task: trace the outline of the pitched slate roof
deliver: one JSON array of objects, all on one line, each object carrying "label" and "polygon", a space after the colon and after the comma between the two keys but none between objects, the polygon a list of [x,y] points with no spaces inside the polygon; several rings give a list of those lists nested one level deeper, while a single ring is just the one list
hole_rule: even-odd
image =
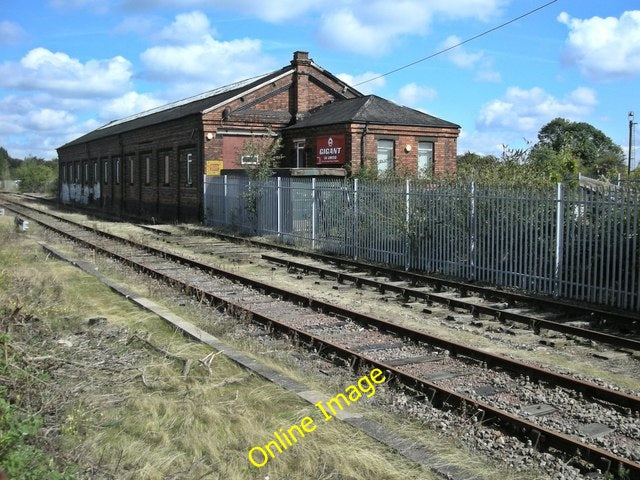
[{"label": "pitched slate roof", "polygon": [[370,123],[409,126],[422,126],[446,128],[461,128],[458,125],[407,107],[401,106],[375,95],[370,95],[361,97],[336,101],[323,106],[311,112],[301,120],[284,130],[288,130],[336,124],[353,123]]},{"label": "pitched slate roof", "polygon": [[248,91],[272,80],[282,75],[293,71],[293,67],[289,66],[259,77],[247,80],[230,85],[195,96],[152,109],[135,115],[111,122],[99,128],[64,145],[60,148],[81,144],[94,140],[169,121],[186,117],[190,115],[202,113],[206,110],[230,100]]}]

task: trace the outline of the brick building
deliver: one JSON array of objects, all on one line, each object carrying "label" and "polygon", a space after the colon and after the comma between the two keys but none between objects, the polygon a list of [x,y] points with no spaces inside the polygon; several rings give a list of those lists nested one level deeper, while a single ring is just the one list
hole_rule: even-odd
[{"label": "brick building", "polygon": [[432,170],[436,173],[455,171],[458,125],[400,106],[376,96],[365,96],[314,63],[305,52],[295,52],[290,65],[269,74],[112,122],[58,148],[60,170],[59,197],[64,203],[80,203],[121,215],[167,220],[196,221],[202,217],[203,175],[250,167],[260,160],[254,155],[247,155],[244,147],[248,142],[281,134],[283,141],[283,166],[292,175],[343,175],[367,165],[380,171],[398,168],[411,171]]}]

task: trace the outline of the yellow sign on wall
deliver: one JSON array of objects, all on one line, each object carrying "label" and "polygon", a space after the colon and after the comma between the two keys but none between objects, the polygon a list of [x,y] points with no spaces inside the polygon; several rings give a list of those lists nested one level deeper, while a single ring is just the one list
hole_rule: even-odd
[{"label": "yellow sign on wall", "polygon": [[205,167],[205,174],[208,176],[219,176],[223,167],[223,160],[207,160]]}]

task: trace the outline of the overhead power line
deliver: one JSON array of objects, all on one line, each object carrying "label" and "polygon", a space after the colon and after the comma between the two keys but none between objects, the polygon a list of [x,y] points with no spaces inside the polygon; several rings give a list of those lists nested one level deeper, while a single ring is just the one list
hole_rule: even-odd
[{"label": "overhead power line", "polygon": [[559,0],[553,0],[549,2],[501,24],[446,48],[445,48],[430,55],[385,73],[361,82],[353,86],[356,87],[361,85],[387,76],[425,61],[447,52],[477,39],[513,23],[532,14],[545,8],[558,1]]}]

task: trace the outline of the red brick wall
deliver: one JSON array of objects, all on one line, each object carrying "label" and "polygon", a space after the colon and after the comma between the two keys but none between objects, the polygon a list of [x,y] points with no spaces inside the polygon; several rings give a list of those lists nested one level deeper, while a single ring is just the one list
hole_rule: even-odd
[{"label": "red brick wall", "polygon": [[[349,126],[343,125],[327,126],[287,131],[284,141],[285,152],[290,160],[287,166],[293,167],[293,139],[306,139],[305,148],[308,168],[317,166],[315,161],[316,151],[315,138],[319,136],[344,133],[346,137],[346,155],[348,166],[354,175],[360,168],[361,163],[375,169],[377,162],[377,139],[389,139],[394,141],[395,170],[417,173],[418,157],[418,141],[432,141],[434,145],[434,174],[439,175],[456,172],[456,138],[458,134],[458,129],[372,125],[367,125],[367,133],[363,135],[365,125],[353,124]],[[409,152],[405,151],[407,144],[411,147]],[[364,141],[364,153],[362,150]]]},{"label": "red brick wall", "polygon": [[[247,92],[210,111],[100,139],[84,144],[58,149],[61,170],[70,164],[82,166],[82,161],[99,161],[100,195],[87,195],[89,205],[116,213],[168,220],[197,220],[201,215],[203,186],[201,181],[206,160],[224,160],[223,168],[239,168],[238,152],[244,141],[269,130],[278,132],[312,109],[333,100],[358,96],[351,90],[343,90],[343,84],[334,76],[313,66],[305,52],[296,52],[292,71],[252,92]],[[346,134],[346,160],[356,173],[361,163],[376,165],[376,139],[382,136],[392,137],[396,143],[396,167],[416,171],[419,138],[434,138],[434,170],[437,174],[455,171],[457,129],[443,129],[370,125],[364,137],[362,125],[341,126],[286,132],[283,152],[287,157],[283,166],[295,166],[294,138],[306,138],[307,166],[315,166],[316,149],[315,138],[320,135]],[[169,183],[164,182],[164,154],[170,155]],[[193,160],[191,167],[192,185],[187,184],[187,158],[190,153]],[[120,183],[115,183],[114,164],[119,157],[121,166]],[[74,189],[75,194],[91,190],[91,180]],[[134,184],[129,181],[131,171],[127,156],[134,159]],[[150,158],[150,181],[146,184],[146,157]],[[109,180],[103,178],[105,160],[109,165]],[[75,186],[73,179],[67,179],[65,187]],[[412,145],[411,153],[404,150],[404,145]]]},{"label": "red brick wall", "polygon": [[[58,149],[61,170],[69,162],[99,159],[100,198],[90,198],[89,205],[114,213],[156,219],[191,221],[199,218],[200,214],[201,182],[203,167],[201,156],[198,152],[201,132],[201,124],[197,115],[178,120],[125,133],[119,136],[106,137],[86,144]],[[192,169],[195,182],[192,186],[186,185],[186,158],[178,155],[187,151],[192,152],[194,161]],[[170,155],[170,182],[168,186],[163,185],[164,166],[163,161],[165,152]],[[150,184],[145,186],[145,156],[151,157]],[[115,182],[115,161],[120,158],[120,183]],[[129,157],[133,159],[134,171],[134,182],[131,186]],[[109,177],[105,183],[104,175],[104,161],[109,163]],[[89,168],[91,176],[93,168]]]}]

